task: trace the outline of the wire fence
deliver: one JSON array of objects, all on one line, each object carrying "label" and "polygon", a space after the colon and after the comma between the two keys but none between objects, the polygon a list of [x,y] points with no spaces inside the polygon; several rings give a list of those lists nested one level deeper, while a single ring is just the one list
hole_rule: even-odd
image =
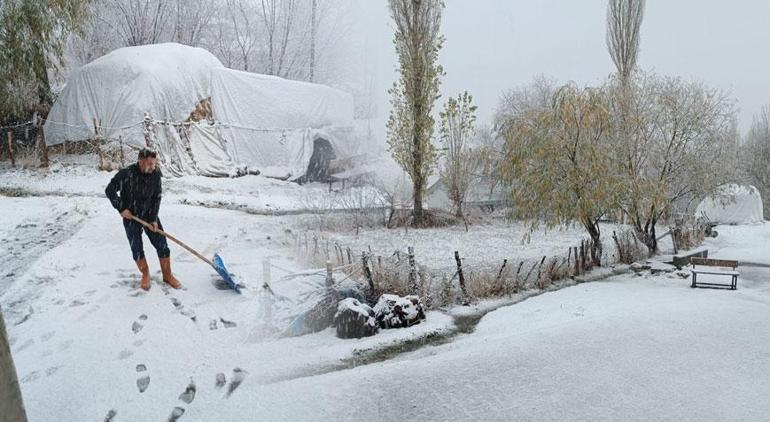
[{"label": "wire fence", "polygon": [[[594,246],[592,240],[582,240],[580,244],[565,249],[564,253],[547,256],[523,258],[504,258],[499,261],[475,262],[466,260],[460,251],[447,250],[447,256],[455,261],[455,266],[436,266],[421,262],[411,246],[404,250],[396,250],[389,254],[375,254],[369,246],[366,250],[356,251],[335,240],[322,237],[317,233],[305,232],[294,237],[294,253],[310,266],[331,266],[335,271],[347,274],[339,282],[352,279],[371,297],[377,297],[385,292],[403,296],[417,294],[429,308],[456,303],[467,303],[473,299],[510,295],[526,289],[544,289],[558,281],[582,275],[599,263],[594,254]],[[616,259],[614,254],[607,260],[612,261]],[[612,262],[602,262],[606,265]]]}]

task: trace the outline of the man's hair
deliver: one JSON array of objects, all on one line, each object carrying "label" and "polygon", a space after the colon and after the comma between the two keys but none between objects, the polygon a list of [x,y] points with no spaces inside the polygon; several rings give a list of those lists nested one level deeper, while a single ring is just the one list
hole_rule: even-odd
[{"label": "man's hair", "polygon": [[157,157],[157,153],[153,150],[148,148],[143,148],[139,151],[138,155],[138,159],[152,158],[156,158]]}]

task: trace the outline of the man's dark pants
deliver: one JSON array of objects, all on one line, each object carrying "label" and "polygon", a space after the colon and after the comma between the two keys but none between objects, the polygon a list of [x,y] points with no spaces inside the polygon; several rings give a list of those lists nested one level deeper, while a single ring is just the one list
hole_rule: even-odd
[{"label": "man's dark pants", "polygon": [[[124,228],[132,251],[134,261],[144,258],[144,254],[142,236],[143,229],[151,243],[156,250],[159,258],[166,258],[170,256],[170,251],[165,237],[145,227],[136,221],[127,219],[123,219]],[[158,229],[163,230],[160,220],[158,220]]]}]

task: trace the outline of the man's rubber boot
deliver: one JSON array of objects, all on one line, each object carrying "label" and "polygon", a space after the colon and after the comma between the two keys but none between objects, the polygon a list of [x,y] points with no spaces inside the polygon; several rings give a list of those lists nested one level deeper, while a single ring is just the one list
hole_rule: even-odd
[{"label": "man's rubber boot", "polygon": [[180,289],[182,286],[180,282],[172,275],[170,259],[171,258],[168,257],[159,259],[163,278],[164,283],[165,282],[175,289]]},{"label": "man's rubber boot", "polygon": [[147,292],[150,288],[151,283],[150,282],[150,276],[149,267],[145,258],[143,257],[136,261],[138,268],[142,274],[141,279],[140,287]]}]

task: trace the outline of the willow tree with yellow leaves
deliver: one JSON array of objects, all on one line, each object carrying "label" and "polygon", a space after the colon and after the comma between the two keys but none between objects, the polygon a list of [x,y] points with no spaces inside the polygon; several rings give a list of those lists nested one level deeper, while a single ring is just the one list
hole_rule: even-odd
[{"label": "willow tree with yellow leaves", "polygon": [[606,106],[606,93],[601,89],[577,87],[572,83],[555,90],[550,102],[540,106],[534,105],[522,107],[514,114],[507,116],[502,124],[505,141],[503,175],[512,184],[512,196],[516,217],[531,219],[531,231],[543,222],[549,227],[560,225],[580,224],[592,238],[591,256],[595,265],[601,265],[602,247],[599,222],[606,213],[612,209],[616,199],[611,157],[607,152],[610,140],[610,116]]}]

